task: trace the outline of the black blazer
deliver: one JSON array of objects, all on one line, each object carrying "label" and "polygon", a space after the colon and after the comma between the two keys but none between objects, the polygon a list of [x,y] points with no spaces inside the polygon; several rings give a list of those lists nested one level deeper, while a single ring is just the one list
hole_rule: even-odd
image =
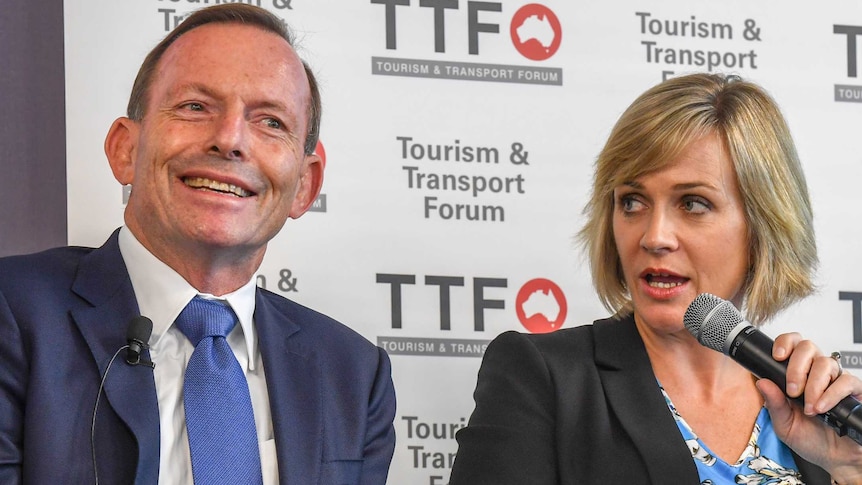
[{"label": "black blazer", "polygon": [[[467,427],[456,433],[459,446],[449,485],[476,485],[691,484],[699,483],[696,466],[658,387],[644,346],[631,318],[599,320],[593,324],[545,334],[530,335],[510,332],[499,335],[488,347],[482,363],[474,396],[476,405]],[[793,455],[807,485],[829,485],[831,479],[824,470]]]}]

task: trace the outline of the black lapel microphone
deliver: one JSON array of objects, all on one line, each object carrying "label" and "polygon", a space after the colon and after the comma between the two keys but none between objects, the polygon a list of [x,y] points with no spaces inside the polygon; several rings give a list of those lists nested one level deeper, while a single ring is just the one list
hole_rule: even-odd
[{"label": "black lapel microphone", "polygon": [[99,485],[97,461],[95,446],[95,429],[97,412],[100,400],[109,371],[114,361],[123,350],[126,350],[126,363],[132,366],[144,365],[154,369],[155,365],[153,362],[141,358],[141,353],[149,348],[148,342],[152,332],[152,321],[148,318],[144,316],[136,316],[130,321],[126,336],[127,344],[119,348],[113,355],[108,363],[104,375],[102,376],[94,408],[91,425],[91,447],[94,471],[95,485]]},{"label": "black lapel microphone", "polygon": [[[765,378],[777,384],[786,395],[786,384],[787,362],[775,360],[772,356],[773,340],[746,321],[738,310],[728,301],[708,293],[704,293],[697,296],[685,312],[684,323],[689,332],[703,345],[729,356],[759,378]],[[862,445],[862,403],[852,396],[847,396],[828,412],[817,415],[821,420],[834,429],[839,436],[845,435]],[[790,399],[800,405],[804,402],[803,396]]]},{"label": "black lapel microphone", "polygon": [[141,359],[141,352],[149,348],[148,341],[152,331],[152,321],[148,318],[144,316],[137,316],[132,319],[127,330],[127,335],[126,362],[130,365],[146,365],[154,369],[154,364],[150,361]]}]

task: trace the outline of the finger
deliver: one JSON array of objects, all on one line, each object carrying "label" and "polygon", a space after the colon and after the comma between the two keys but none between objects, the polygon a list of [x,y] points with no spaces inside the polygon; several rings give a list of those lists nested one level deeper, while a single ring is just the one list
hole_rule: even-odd
[{"label": "finger", "polygon": [[[834,362],[835,375],[831,377],[833,381],[841,377],[844,372],[841,360],[842,358],[841,353],[837,351],[833,351],[828,357]],[[834,366],[830,365],[830,369]]]},{"label": "finger", "polygon": [[772,352],[773,358],[779,361],[785,360],[792,352],[796,346],[802,339],[801,334],[794,332],[779,335],[775,340]]},{"label": "finger", "polygon": [[801,395],[806,388],[809,374],[816,359],[822,356],[822,354],[815,344],[809,340],[799,340],[792,349],[787,364],[787,371],[786,384],[787,394],[792,397],[797,397]]},{"label": "finger", "polygon": [[817,413],[824,413],[831,409],[847,396],[852,396],[858,399],[862,396],[862,380],[848,372],[844,372],[829,385],[820,397],[814,406]]},{"label": "finger", "polygon": [[[833,401],[827,396],[824,403],[824,393],[833,383],[837,378],[841,370],[837,361],[829,356],[818,356],[813,359],[809,373],[806,381],[804,393],[805,395],[805,405],[804,410],[805,414],[810,415],[818,414],[821,410],[822,406],[830,402],[834,405],[838,400]],[[838,397],[839,392],[847,392],[843,385],[834,388],[830,395],[839,399],[847,395],[846,393]],[[833,406],[829,406],[826,410],[830,409]]]},{"label": "finger", "polygon": [[791,405],[782,391],[776,384],[767,379],[757,379],[756,386],[764,399],[764,405],[770,414],[774,427],[779,436],[783,436],[793,423],[793,413]]}]

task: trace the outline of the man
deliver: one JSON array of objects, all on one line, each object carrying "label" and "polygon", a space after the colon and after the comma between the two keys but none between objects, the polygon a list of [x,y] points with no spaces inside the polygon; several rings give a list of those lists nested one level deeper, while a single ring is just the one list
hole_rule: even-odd
[{"label": "man", "polygon": [[[105,151],[116,180],[132,186],[123,225],[101,248],[62,248],[0,261],[0,483],[184,483],[201,482],[197,460],[208,455],[192,445],[188,389],[192,386],[184,375],[196,346],[175,323],[193,301],[206,299],[231,315],[232,328],[226,338],[247,382],[258,449],[252,447],[257,477],[247,483],[330,484],[384,484],[393,452],[395,399],[387,354],[336,321],[253,285],[267,245],[288,219],[300,217],[321,191],[323,162],[314,154],[320,118],[320,101],[313,75],[295,53],[282,21],[265,10],[241,4],[224,4],[194,12],[148,55],[135,81],[126,117],[116,120],[106,136]],[[149,353],[144,349],[140,362],[152,361],[156,366],[127,364],[122,353],[130,321],[139,314],[153,321]],[[215,465],[227,472],[238,465],[229,460]],[[237,456],[250,448],[234,443]]]}]

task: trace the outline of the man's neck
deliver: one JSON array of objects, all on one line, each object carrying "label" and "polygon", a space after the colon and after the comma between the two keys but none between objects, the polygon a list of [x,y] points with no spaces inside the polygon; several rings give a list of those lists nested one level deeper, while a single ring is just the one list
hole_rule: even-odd
[{"label": "man's neck", "polygon": [[134,227],[129,227],[133,235],[150,253],[175,271],[199,292],[219,296],[235,291],[249,282],[261,264],[265,251],[265,247],[250,251],[248,248],[212,247],[192,244],[187,242],[165,243],[160,244],[147,237],[142,231],[136,231]]}]

